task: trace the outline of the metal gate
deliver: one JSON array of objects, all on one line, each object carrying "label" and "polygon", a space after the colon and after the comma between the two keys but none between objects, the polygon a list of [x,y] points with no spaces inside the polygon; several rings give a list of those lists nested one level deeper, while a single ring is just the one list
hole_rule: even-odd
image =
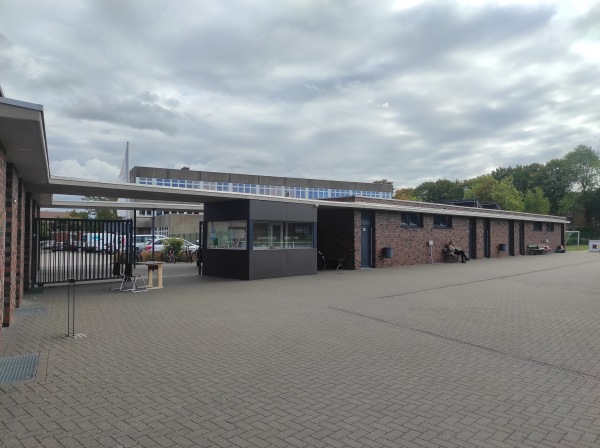
[{"label": "metal gate", "polygon": [[34,283],[41,284],[68,282],[69,278],[78,281],[100,280],[113,278],[113,266],[115,261],[119,262],[121,267],[127,263],[134,263],[136,259],[132,220],[105,220],[65,219],[37,218],[35,224],[33,262]]}]

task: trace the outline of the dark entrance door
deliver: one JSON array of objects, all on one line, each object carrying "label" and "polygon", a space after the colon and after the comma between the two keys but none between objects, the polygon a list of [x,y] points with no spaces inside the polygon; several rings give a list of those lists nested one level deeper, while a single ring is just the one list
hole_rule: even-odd
[{"label": "dark entrance door", "polygon": [[520,255],[524,255],[525,253],[525,233],[524,222],[520,222],[519,229],[519,242],[520,246],[519,249]]},{"label": "dark entrance door", "polygon": [[476,218],[469,218],[469,258],[475,259],[477,258],[476,243],[477,239],[476,238]]},{"label": "dark entrance door", "polygon": [[490,258],[491,256],[490,244],[491,242],[490,233],[491,227],[490,229],[491,224],[489,218],[485,218],[484,221],[484,257],[486,258]]},{"label": "dark entrance door", "polygon": [[361,267],[372,267],[373,265],[373,214],[370,212],[361,212]]},{"label": "dark entrance door", "polygon": [[515,249],[514,244],[515,246],[514,229],[514,221],[510,221],[509,224],[509,233],[508,237],[509,243],[509,255],[514,256],[515,254]]}]

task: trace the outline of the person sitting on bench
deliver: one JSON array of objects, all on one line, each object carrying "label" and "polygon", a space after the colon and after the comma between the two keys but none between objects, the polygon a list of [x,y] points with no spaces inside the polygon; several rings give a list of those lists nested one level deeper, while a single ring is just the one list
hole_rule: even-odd
[{"label": "person sitting on bench", "polygon": [[466,261],[471,260],[461,248],[454,245],[454,241],[453,240],[447,245],[449,253],[453,253],[456,255],[460,258],[462,258],[462,263],[466,263]]}]

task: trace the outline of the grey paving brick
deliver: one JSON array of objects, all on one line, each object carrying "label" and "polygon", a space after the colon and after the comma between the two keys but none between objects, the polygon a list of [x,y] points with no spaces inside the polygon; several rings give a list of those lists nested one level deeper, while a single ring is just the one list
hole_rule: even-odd
[{"label": "grey paving brick", "polygon": [[34,382],[0,386],[0,429],[5,447],[41,446],[80,447],[124,446],[307,447],[479,447],[511,448],[596,447],[600,437],[600,309],[595,279],[600,263],[597,254],[569,253],[539,257],[517,257],[495,260],[474,260],[460,270],[444,264],[361,271],[323,272],[314,276],[243,282],[197,277],[192,266],[179,265],[165,267],[165,288],[142,294],[111,293],[105,284],[78,285],[78,325],[87,337],[75,340],[63,337],[66,315],[64,287],[48,287],[38,301],[47,307],[47,314],[33,319],[17,318],[8,338],[0,338],[0,354],[7,356],[39,352],[42,365]]}]

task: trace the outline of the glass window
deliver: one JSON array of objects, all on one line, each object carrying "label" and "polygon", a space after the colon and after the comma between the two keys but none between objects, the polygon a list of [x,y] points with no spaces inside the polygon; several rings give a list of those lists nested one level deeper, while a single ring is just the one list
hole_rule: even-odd
[{"label": "glass window", "polygon": [[256,193],[256,185],[250,184],[241,184],[236,183],[232,184],[232,192],[251,193]]},{"label": "glass window", "polygon": [[542,222],[534,222],[533,225],[533,230],[536,231],[542,231]]},{"label": "glass window", "polygon": [[316,188],[309,188],[308,191],[308,198],[311,199],[315,199],[328,198],[329,196],[329,191],[328,189]]},{"label": "glass window", "polygon": [[258,185],[258,190],[259,194],[265,195],[276,196],[284,197],[285,195],[285,187],[281,186],[280,186]]},{"label": "glass window", "polygon": [[283,223],[279,222],[254,222],[253,245],[254,250],[275,249],[282,248],[284,247],[283,232]]},{"label": "glass window", "polygon": [[313,224],[304,222],[295,223],[294,221],[289,223],[285,223],[285,247],[290,248],[313,248]]},{"label": "glass window", "polygon": [[261,250],[287,248],[293,249],[300,248],[313,248],[313,224],[305,222],[291,222],[287,223],[279,222],[255,222],[253,236],[253,250]]},{"label": "glass window", "polygon": [[208,234],[207,249],[247,249],[247,226],[246,221],[219,221],[217,222],[211,222],[207,223],[208,229]]},{"label": "glass window", "polygon": [[549,232],[554,232],[554,223],[546,223],[546,231]]},{"label": "glass window", "polygon": [[285,193],[286,197],[297,198],[306,198],[306,188],[300,187],[286,187],[285,189]]},{"label": "glass window", "polygon": [[403,227],[422,227],[422,217],[420,214],[414,213],[401,213],[401,223]]},{"label": "glass window", "polygon": [[434,215],[434,227],[439,228],[452,228],[452,218],[451,216],[443,215]]}]

